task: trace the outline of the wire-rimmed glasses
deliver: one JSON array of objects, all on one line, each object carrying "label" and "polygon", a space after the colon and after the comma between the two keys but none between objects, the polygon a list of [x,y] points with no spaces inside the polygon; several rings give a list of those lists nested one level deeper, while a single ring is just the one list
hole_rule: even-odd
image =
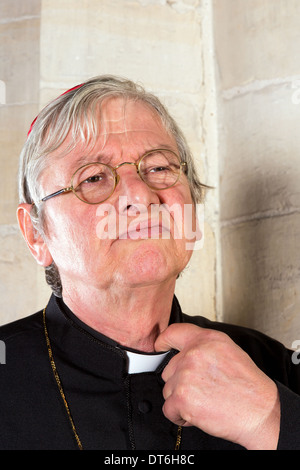
[{"label": "wire-rimmed glasses", "polygon": [[77,169],[72,177],[70,186],[59,190],[42,198],[40,202],[44,202],[51,198],[65,193],[72,192],[82,201],[89,204],[100,204],[109,198],[113,193],[117,185],[120,177],[116,170],[125,164],[134,165],[139,176],[151,189],[158,190],[168,189],[176,184],[180,177],[183,167],[186,167],[186,162],[181,162],[179,156],[170,149],[154,149],[146,153],[136,162],[124,162],[114,167],[100,162],[95,162],[86,164]]}]

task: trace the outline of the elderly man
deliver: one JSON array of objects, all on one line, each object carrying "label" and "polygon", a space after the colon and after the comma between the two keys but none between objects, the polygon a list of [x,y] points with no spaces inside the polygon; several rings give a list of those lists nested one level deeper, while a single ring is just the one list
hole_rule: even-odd
[{"label": "elderly man", "polygon": [[[43,109],[32,125],[21,155],[20,172],[20,203],[17,214],[21,231],[37,263],[45,267],[46,278],[54,292],[43,311],[0,328],[0,338],[6,345],[7,364],[1,367],[1,422],[0,449],[66,449],[163,450],[300,448],[300,426],[297,418],[300,414],[300,374],[288,351],[279,343],[256,332],[237,327],[210,322],[201,316],[190,317],[182,313],[174,294],[176,279],[190,259],[191,251],[186,245],[191,239],[181,227],[191,226],[192,243],[201,237],[197,224],[195,206],[201,200],[203,187],[197,178],[189,149],[178,127],[158,99],[130,81],[110,76],[102,76],[90,80],[66,92]],[[193,208],[184,221],[185,207]]]}]

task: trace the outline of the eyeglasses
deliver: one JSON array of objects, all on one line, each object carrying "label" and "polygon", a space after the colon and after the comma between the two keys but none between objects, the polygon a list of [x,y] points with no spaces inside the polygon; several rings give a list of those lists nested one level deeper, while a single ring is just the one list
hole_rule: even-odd
[{"label": "eyeglasses", "polygon": [[179,156],[174,152],[168,149],[155,149],[146,153],[136,162],[124,162],[114,167],[98,162],[86,164],[77,169],[72,177],[70,186],[62,189],[42,198],[40,202],[44,202],[51,198],[65,193],[72,192],[82,201],[89,204],[98,204],[103,202],[109,198],[113,193],[119,181],[120,177],[116,170],[125,164],[134,165],[139,176],[146,183],[149,188],[156,190],[162,190],[167,189],[175,185],[180,177],[183,167],[186,167],[186,162],[181,162]]}]

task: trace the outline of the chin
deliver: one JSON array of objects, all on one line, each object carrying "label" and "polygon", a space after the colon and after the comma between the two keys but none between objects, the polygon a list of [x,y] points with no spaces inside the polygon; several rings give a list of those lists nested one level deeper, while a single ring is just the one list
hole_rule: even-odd
[{"label": "chin", "polygon": [[134,250],[126,259],[124,263],[122,261],[122,266],[124,270],[123,282],[132,285],[130,286],[157,284],[165,281],[175,276],[175,279],[180,271],[174,264],[174,253],[169,253],[161,249],[160,245],[154,244],[142,244]]}]

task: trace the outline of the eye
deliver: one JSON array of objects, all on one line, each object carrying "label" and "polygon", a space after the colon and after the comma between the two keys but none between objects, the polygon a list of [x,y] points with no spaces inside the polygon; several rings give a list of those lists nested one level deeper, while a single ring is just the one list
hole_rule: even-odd
[{"label": "eye", "polygon": [[154,172],[152,173],[165,171],[169,171],[172,169],[168,166],[157,166],[155,167],[150,168],[146,171],[150,172]]},{"label": "eye", "polygon": [[91,176],[86,179],[81,182],[83,183],[95,183],[99,182],[103,180],[105,176],[104,174],[99,174]]}]

